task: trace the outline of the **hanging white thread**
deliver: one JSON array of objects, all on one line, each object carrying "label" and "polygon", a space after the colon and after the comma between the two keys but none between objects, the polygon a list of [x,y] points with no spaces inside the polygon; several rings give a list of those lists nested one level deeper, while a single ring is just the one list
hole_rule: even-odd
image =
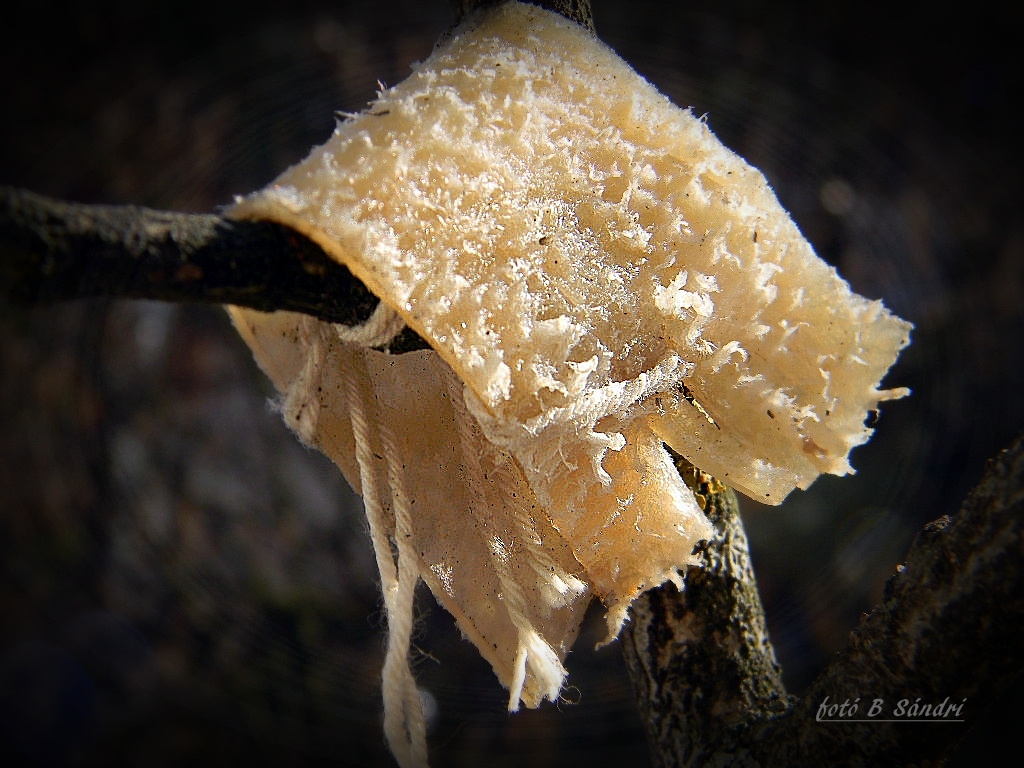
[{"label": "hanging white thread", "polygon": [[395,519],[395,539],[397,546],[397,582],[393,605],[389,610],[389,640],[383,675],[385,686],[393,686],[396,699],[400,695],[404,711],[402,721],[408,732],[411,766],[427,766],[426,727],[422,703],[408,661],[411,638],[415,588],[420,577],[416,554],[412,546],[413,534],[410,502],[404,481],[404,469],[401,464],[392,429],[382,418],[379,431],[391,489]]},{"label": "hanging white thread", "polygon": [[[504,598],[503,603],[517,634],[518,643],[509,688],[508,711],[518,711],[526,681],[527,669],[531,672],[543,695],[553,701],[557,698],[567,673],[553,648],[538,633],[526,614],[527,601],[514,575],[508,572],[509,548],[517,545],[529,550],[529,558],[541,555],[526,541],[514,541],[502,542],[498,540],[504,551],[494,553],[494,564]],[[449,369],[446,378],[468,477],[474,480],[488,476],[482,469],[474,433],[477,428],[465,402],[464,386]],[[492,488],[485,482],[474,485],[477,504],[495,508]]]},{"label": "hanging white thread", "polygon": [[[388,535],[383,502],[374,466],[371,422],[378,427],[382,424],[375,411],[372,391],[367,393],[365,383],[368,379],[362,350],[353,356],[353,369],[341,370],[348,400],[361,488],[374,551],[380,575],[389,633],[382,683],[385,734],[391,749],[402,768],[426,768],[427,756],[423,710],[408,661],[408,653],[412,623],[412,599],[418,575],[412,553],[408,550],[411,521],[407,496],[400,485],[398,494],[392,485],[391,493],[396,515],[396,539],[399,561],[397,569]],[[389,484],[394,482],[400,471],[395,465],[396,452],[393,440],[389,433],[383,446]]]}]

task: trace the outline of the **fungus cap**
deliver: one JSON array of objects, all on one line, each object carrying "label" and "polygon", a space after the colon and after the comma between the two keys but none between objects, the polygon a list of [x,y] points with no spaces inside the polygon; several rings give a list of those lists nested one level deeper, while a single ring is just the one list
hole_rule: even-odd
[{"label": "fungus cap", "polygon": [[[850,473],[849,450],[868,439],[865,414],[907,390],[877,388],[909,338],[910,324],[858,294],[813,252],[760,173],[714,138],[704,120],[674,105],[595,37],[555,13],[513,1],[471,16],[401,83],[380,93],[369,109],[340,123],[329,140],[262,190],[237,201],[231,216],[278,221],[310,236],[381,298],[381,305],[365,327],[353,330],[283,314],[231,309],[236,325],[284,397],[284,415],[304,440],[326,452],[365,496],[367,481],[379,490],[383,529],[396,537],[402,503],[411,509],[407,557],[510,689],[510,707],[556,697],[565,673],[561,666],[592,594],[608,607],[608,638],[614,637],[636,595],[678,575],[711,529],[662,444],[754,499],[776,504],[823,473]],[[393,356],[379,350],[406,323],[428,341],[433,351]],[[361,466],[359,441],[390,448],[387,461]]]}]

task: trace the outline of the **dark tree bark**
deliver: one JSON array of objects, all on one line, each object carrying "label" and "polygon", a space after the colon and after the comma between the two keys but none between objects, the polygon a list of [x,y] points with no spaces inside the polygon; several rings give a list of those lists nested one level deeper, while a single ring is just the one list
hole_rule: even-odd
[{"label": "dark tree bark", "polygon": [[622,639],[624,655],[637,693],[638,705],[657,764],[667,766],[702,765],[722,755],[734,756],[746,748],[747,734],[760,722],[786,712],[789,703],[767,629],[736,494],[678,456],[675,463],[715,527],[715,535],[700,551],[701,566],[688,568],[685,591],[680,592],[671,584],[644,593],[634,604]]},{"label": "dark tree bark", "polygon": [[[0,189],[0,291],[10,299],[23,304],[98,296],[239,305],[263,311],[286,310],[309,314],[327,322],[357,325],[369,317],[379,301],[347,268],[329,257],[318,245],[293,229],[271,222],[236,221],[209,214],[189,214],[154,210],[133,206],[84,205],[50,199],[27,191],[4,187]],[[427,346],[418,336],[408,330],[392,343],[392,351],[407,351]]]},{"label": "dark tree bark", "polygon": [[[623,646],[656,764],[664,768],[712,764],[744,766],[845,765],[856,766],[936,764],[948,756],[973,724],[981,722],[989,705],[1016,684],[1024,669],[1020,632],[1024,624],[1024,581],[1018,575],[1024,553],[1024,437],[1020,438],[993,460],[955,518],[943,517],[923,527],[887,585],[883,601],[851,633],[848,645],[798,700],[785,694],[768,638],[735,496],[692,468],[683,470],[705,502],[717,534],[702,553],[703,567],[689,569],[683,594],[670,585],[646,592],[634,605]],[[914,705],[942,705],[945,718],[922,714]],[[857,712],[845,717],[827,707],[858,704]],[[908,722],[915,719],[947,721],[940,723]]]}]

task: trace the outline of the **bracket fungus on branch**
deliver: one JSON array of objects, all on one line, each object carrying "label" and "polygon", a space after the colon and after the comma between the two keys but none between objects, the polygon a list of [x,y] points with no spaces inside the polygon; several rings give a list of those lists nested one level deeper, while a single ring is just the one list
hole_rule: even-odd
[{"label": "bracket fungus on branch", "polygon": [[[552,12],[513,1],[473,14],[400,84],[381,92],[368,109],[341,122],[329,140],[263,190],[237,201],[229,216],[282,223],[305,234],[362,280],[382,301],[368,322],[352,329],[295,314],[231,308],[235,325],[281,394],[284,418],[304,441],[328,454],[365,499],[391,633],[384,673],[385,729],[399,763],[416,766],[427,761],[422,716],[407,658],[413,587],[421,577],[510,691],[509,709],[557,698],[566,675],[563,664],[592,596],[607,606],[608,640],[615,639],[631,603],[642,591],[679,577],[711,527],[674,467],[664,444],[736,489],[771,504],[826,473],[850,473],[849,451],[870,437],[863,418],[881,402],[908,393],[877,386],[908,340],[911,325],[851,290],[835,271],[816,256],[759,172],[716,140],[703,120],[673,104],[590,33]],[[397,356],[381,351],[406,324],[433,348]]]}]

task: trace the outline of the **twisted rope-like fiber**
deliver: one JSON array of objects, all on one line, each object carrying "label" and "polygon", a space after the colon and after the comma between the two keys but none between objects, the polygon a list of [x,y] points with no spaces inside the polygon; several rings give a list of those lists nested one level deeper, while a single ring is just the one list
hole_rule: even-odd
[{"label": "twisted rope-like fiber", "polygon": [[[508,549],[513,542],[502,542],[505,547],[504,558],[494,555],[494,565],[504,597],[503,603],[517,632],[518,646],[509,688],[508,711],[518,711],[525,683],[530,644],[528,640],[531,636],[550,651],[548,663],[554,665],[559,678],[556,684],[549,680],[537,681],[547,685],[549,696],[553,691],[556,696],[566,675],[565,670],[554,651],[537,632],[525,614],[526,600],[519,585],[509,572],[507,561],[510,556]],[[474,446],[474,420],[465,402],[464,387],[449,369],[446,376],[461,448],[466,465],[467,477],[479,479],[484,477],[479,455]],[[489,484],[477,482],[475,489],[478,502],[494,508],[493,490]]]},{"label": "twisted rope-like fiber", "polygon": [[639,374],[635,379],[609,383],[597,389],[586,392],[583,396],[575,399],[568,405],[552,410],[549,417],[553,420],[591,425],[607,416],[621,414],[634,405],[657,393],[671,390],[692,367],[676,354],[672,354],[650,369]]},{"label": "twisted rope-like fiber", "polygon": [[[351,369],[347,367],[341,371],[348,401],[361,487],[373,548],[379,571],[389,633],[389,639],[382,679],[382,692],[384,707],[384,730],[389,746],[402,768],[422,768],[427,765],[424,725],[409,727],[410,709],[407,704],[410,695],[419,700],[408,664],[408,645],[412,622],[411,599],[403,606],[402,590],[409,587],[401,582],[394,560],[388,535],[382,499],[373,462],[372,433],[368,411],[372,406],[372,393],[367,393],[365,383],[368,378],[362,351],[354,355]],[[402,645],[395,640],[402,637],[406,639]]]},{"label": "twisted rope-like fiber", "polygon": [[389,640],[383,675],[385,687],[392,687],[397,695],[402,695],[404,703],[403,721],[408,732],[413,766],[427,766],[426,727],[422,703],[408,661],[412,627],[415,588],[419,580],[419,567],[413,541],[411,506],[404,480],[404,470],[395,442],[393,431],[386,421],[381,418],[379,432],[386,464],[388,481],[391,488],[395,521],[395,538],[397,545],[397,560],[398,580],[393,604],[389,610]]},{"label": "twisted rope-like fiber", "polygon": [[385,346],[395,338],[405,327],[405,322],[397,312],[381,301],[366,321],[360,325],[352,326],[337,324],[333,326],[340,340],[350,344],[354,344],[369,348],[377,348]]}]

